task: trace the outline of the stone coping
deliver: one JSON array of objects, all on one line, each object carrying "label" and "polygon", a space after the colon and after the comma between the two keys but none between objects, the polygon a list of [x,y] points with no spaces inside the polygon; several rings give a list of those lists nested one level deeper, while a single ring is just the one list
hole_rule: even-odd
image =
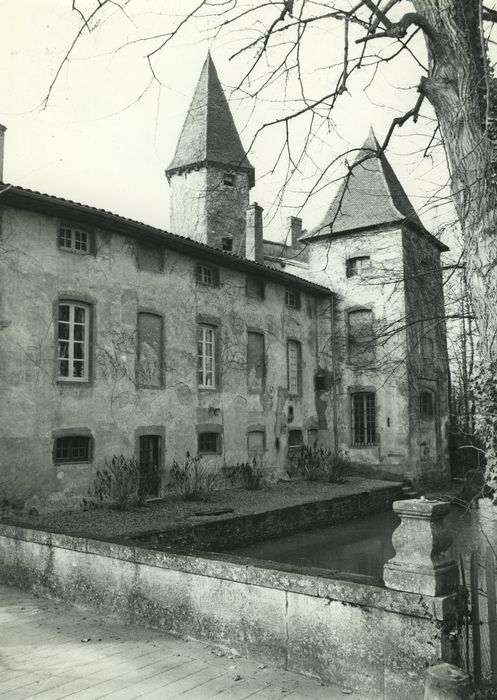
[{"label": "stone coping", "polygon": [[25,528],[0,523],[0,537],[28,542],[43,546],[68,550],[132,563],[161,568],[267,588],[283,590],[294,593],[342,602],[346,604],[379,609],[394,613],[427,619],[443,620],[448,610],[454,603],[455,595],[433,597],[386,588],[383,582],[371,577],[315,568],[304,568],[271,562],[214,553],[189,554],[178,551],[162,551]]}]

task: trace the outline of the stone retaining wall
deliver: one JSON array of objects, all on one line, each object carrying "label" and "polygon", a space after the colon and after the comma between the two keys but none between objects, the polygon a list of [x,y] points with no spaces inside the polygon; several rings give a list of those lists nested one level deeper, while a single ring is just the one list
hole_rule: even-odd
[{"label": "stone retaining wall", "polygon": [[236,649],[242,654],[358,690],[366,697],[393,700],[422,698],[425,668],[441,660],[452,661],[444,623],[448,620],[455,601],[454,596],[430,597],[388,589],[365,577],[339,574],[319,569],[300,570],[290,566],[268,568],[267,563],[221,555],[199,556],[181,555],[4,525],[0,525],[0,578],[3,582],[92,608],[111,612],[134,622]]},{"label": "stone retaining wall", "polygon": [[323,500],[304,503],[292,506],[244,515],[228,515],[220,519],[188,526],[164,532],[145,533],[133,536],[128,542],[157,548],[172,547],[188,548],[197,551],[208,550],[221,551],[248,544],[323,526],[327,526],[391,509],[393,501],[403,498],[401,484],[395,483],[388,487]]}]

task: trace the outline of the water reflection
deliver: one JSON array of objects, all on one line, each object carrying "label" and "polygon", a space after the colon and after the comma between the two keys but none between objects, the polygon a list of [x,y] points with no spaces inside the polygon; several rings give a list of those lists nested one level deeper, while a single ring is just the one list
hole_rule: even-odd
[{"label": "water reflection", "polygon": [[[382,578],[383,564],[395,555],[391,542],[392,533],[399,523],[399,518],[391,511],[351,521],[340,525],[315,530],[257,543],[231,551],[236,555],[308,567],[316,567],[372,576]],[[485,547],[489,541],[493,546],[497,546],[497,509],[488,499],[482,499],[476,508],[469,509],[453,506],[445,521],[453,536],[453,549],[455,555],[464,554],[476,546]]]}]

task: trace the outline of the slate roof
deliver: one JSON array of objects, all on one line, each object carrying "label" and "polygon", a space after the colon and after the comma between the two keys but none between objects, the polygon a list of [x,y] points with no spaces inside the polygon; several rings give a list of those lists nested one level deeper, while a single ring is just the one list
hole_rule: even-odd
[{"label": "slate roof", "polygon": [[[337,235],[356,230],[372,228],[380,225],[398,223],[409,223],[421,232],[430,236],[443,251],[449,249],[426,230],[385,155],[383,154],[371,158],[353,168],[350,178],[345,178],[319,226],[300,238],[301,242],[322,236]],[[367,153],[376,152],[380,147],[372,129],[355,160],[355,164]]]},{"label": "slate roof", "polygon": [[139,240],[152,242],[191,256],[205,260],[250,274],[259,275],[264,278],[278,282],[290,288],[301,289],[320,296],[328,295],[332,293],[328,288],[292,274],[278,270],[264,264],[242,258],[237,255],[217,249],[189,238],[166,231],[105,210],[7,183],[0,182],[0,205],[13,207],[18,209],[40,213],[60,218],[67,221],[102,229]]},{"label": "slate roof", "polygon": [[174,173],[199,166],[205,163],[218,164],[249,171],[250,187],[254,185],[254,169],[248,160],[237,130],[213,61],[209,52],[203,67],[181,132],[173,159],[166,171],[168,177]]}]

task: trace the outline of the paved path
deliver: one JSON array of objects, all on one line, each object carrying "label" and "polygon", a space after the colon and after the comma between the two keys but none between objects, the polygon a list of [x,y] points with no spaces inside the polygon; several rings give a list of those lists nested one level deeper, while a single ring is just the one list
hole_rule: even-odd
[{"label": "paved path", "polygon": [[155,632],[62,603],[44,599],[4,586],[0,586],[0,700],[35,698],[41,700],[105,698],[109,700],[139,698],[170,700],[177,698],[184,700],[241,700],[248,698],[255,700],[277,700],[281,698],[296,700],[365,700],[345,689],[326,686],[297,674],[265,666],[216,649],[209,645],[180,639],[168,634]]}]

